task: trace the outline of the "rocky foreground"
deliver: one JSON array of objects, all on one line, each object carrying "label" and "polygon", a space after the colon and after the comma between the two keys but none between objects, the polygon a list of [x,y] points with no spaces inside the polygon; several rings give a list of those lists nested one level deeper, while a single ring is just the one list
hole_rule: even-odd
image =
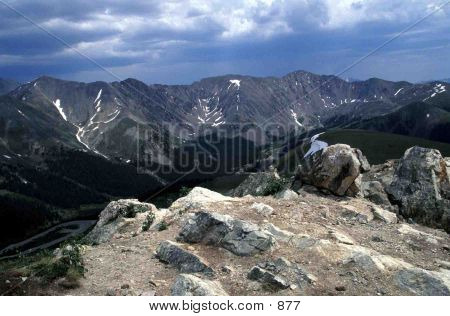
[{"label": "rocky foreground", "polygon": [[[233,192],[234,197],[226,196],[198,187],[192,189],[188,195],[175,201],[169,209],[158,209],[151,204],[141,203],[135,200],[122,200],[111,202],[101,214],[96,226],[86,237],[91,246],[85,246],[82,254],[86,272],[75,286],[69,286],[62,280],[57,280],[44,289],[40,289],[37,294],[63,295],[450,295],[450,238],[448,234],[448,188],[449,174],[445,160],[434,151],[417,148],[409,149],[400,161],[370,167],[361,152],[344,145],[337,145],[315,155],[308,166],[301,167],[296,178],[279,191],[277,173],[259,174],[252,176]],[[276,191],[272,196],[255,196]]]}]

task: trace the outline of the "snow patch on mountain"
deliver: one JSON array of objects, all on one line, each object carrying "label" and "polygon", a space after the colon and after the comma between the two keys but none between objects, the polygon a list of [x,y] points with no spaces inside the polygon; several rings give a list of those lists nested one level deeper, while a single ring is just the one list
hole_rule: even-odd
[{"label": "snow patch on mountain", "polygon": [[64,114],[64,110],[61,105],[60,99],[58,99],[53,102],[53,103],[64,120],[67,121],[67,118],[65,112]]},{"label": "snow patch on mountain", "polygon": [[298,121],[298,117],[296,113],[291,109],[290,112],[291,110],[291,115],[294,119],[295,122],[298,126],[303,127],[303,125]]},{"label": "snow patch on mountain", "polygon": [[399,91],[398,89],[394,95],[395,96],[399,95],[397,94],[399,93],[405,88],[400,88]]},{"label": "snow patch on mountain", "polygon": [[22,111],[21,110],[17,110],[20,115],[24,117],[26,117]]},{"label": "snow patch on mountain", "polygon": [[94,99],[94,103],[98,102],[96,101],[99,100],[102,94],[102,89],[100,89],[95,100]]},{"label": "snow patch on mountain", "polygon": [[228,88],[228,91],[232,85],[233,87],[233,85],[239,89],[240,88],[241,80],[236,80],[236,79],[234,80],[229,80],[230,84]]}]

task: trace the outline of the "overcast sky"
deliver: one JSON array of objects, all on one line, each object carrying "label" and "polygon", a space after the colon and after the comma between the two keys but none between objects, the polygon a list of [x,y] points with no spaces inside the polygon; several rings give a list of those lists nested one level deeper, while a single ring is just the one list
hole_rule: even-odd
[{"label": "overcast sky", "polygon": [[[42,28],[55,35],[120,78],[133,77],[149,83],[190,83],[201,78],[232,73],[261,76],[280,76],[296,70],[305,70],[320,74],[333,74],[341,71],[358,59],[449,0],[209,0],[167,0],[163,1],[141,0],[126,1],[116,0],[97,1],[89,0],[0,0],[0,77],[28,81],[42,75],[89,82],[98,80],[115,81],[116,78],[49,35]],[[392,80],[420,81],[450,77],[450,3],[405,34],[341,76],[362,79],[377,77]],[[7,7],[5,2],[14,8],[16,12]],[[30,21],[39,25],[42,29],[35,26]]]}]

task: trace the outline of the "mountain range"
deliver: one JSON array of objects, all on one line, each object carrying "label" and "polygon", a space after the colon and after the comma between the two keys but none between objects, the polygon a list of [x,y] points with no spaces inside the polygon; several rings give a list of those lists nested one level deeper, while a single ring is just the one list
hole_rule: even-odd
[{"label": "mountain range", "polygon": [[[19,200],[26,205],[45,205],[39,209],[81,209],[85,206],[108,201],[114,197],[145,196],[163,187],[180,176],[191,181],[212,177],[222,172],[221,166],[209,175],[185,172],[180,167],[182,158],[187,154],[188,166],[196,165],[202,153],[206,152],[214,167],[233,159],[235,171],[259,158],[243,152],[242,148],[252,151],[273,141],[293,137],[303,137],[315,131],[336,128],[362,129],[420,137],[449,143],[450,105],[449,84],[443,81],[415,84],[403,81],[393,82],[374,78],[364,81],[347,81],[335,76],[319,75],[303,71],[296,71],[281,77],[256,77],[236,75],[228,75],[203,79],[190,85],[149,85],[135,79],[113,82],[100,82],[86,83],[61,80],[45,76],[22,85],[6,80],[0,80],[0,167],[0,203],[10,212],[5,217],[26,212],[27,206],[18,212],[15,201]],[[208,150],[207,134],[220,135],[214,151]],[[168,167],[169,171],[161,172],[161,167]],[[141,172],[137,175],[136,166]]]}]

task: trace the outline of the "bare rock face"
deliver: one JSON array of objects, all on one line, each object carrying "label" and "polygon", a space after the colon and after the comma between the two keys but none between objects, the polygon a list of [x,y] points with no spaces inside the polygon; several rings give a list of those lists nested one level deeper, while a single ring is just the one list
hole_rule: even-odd
[{"label": "bare rock face", "polygon": [[176,278],[171,290],[171,295],[176,296],[228,296],[227,292],[224,290],[219,282],[210,280],[202,279],[196,276],[188,274],[180,274]]},{"label": "bare rock face", "polygon": [[283,190],[275,195],[275,196],[277,199],[290,200],[294,200],[298,198],[299,196],[297,193],[290,189],[285,189]]},{"label": "bare rock face", "polygon": [[216,245],[228,250],[239,256],[248,256],[263,252],[271,248],[275,243],[274,237],[268,232],[263,230],[257,225],[244,221],[232,218],[231,216],[201,211],[195,214],[193,218],[188,220],[186,224],[182,229],[177,239],[184,242],[193,243],[202,243],[210,245]]},{"label": "bare rock face", "polygon": [[428,225],[436,225],[443,228],[448,232],[450,231],[450,182],[446,163],[439,150],[423,148],[415,146],[407,150],[397,166],[392,183],[386,190],[391,195],[394,202],[399,205],[401,214],[405,217],[414,219]]},{"label": "bare rock face", "polygon": [[304,183],[311,184],[319,188],[328,190],[334,194],[341,196],[347,195],[354,196],[360,192],[361,188],[361,174],[369,170],[370,166],[367,160],[360,150],[356,149],[344,144],[337,144],[328,147],[308,157],[305,163],[300,166],[298,170],[298,176]]},{"label": "bare rock face", "polygon": [[213,269],[209,267],[206,261],[202,258],[182,248],[182,245],[177,243],[165,240],[167,241],[161,242],[156,251],[156,255],[161,261],[166,262],[176,267],[180,272],[187,273],[195,273],[199,272],[208,274],[212,274],[214,273]]},{"label": "bare rock face", "polygon": [[137,200],[131,199],[125,199],[121,200],[110,202],[104,210],[100,213],[98,222],[92,231],[86,236],[86,240],[91,243],[96,244],[103,243],[111,239],[113,235],[117,233],[120,229],[126,225],[129,219],[133,219],[139,214],[149,212],[156,213],[157,211],[156,207],[152,204],[146,203],[142,203]]}]

